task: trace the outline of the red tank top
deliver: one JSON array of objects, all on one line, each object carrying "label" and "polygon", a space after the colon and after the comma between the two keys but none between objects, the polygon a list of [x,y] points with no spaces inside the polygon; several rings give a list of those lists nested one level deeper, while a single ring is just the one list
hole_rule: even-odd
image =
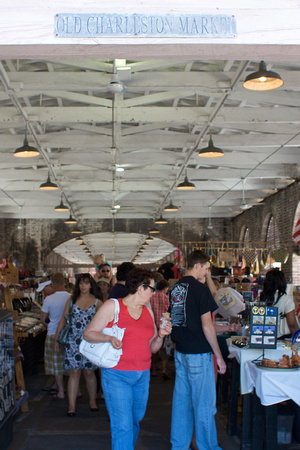
[{"label": "red tank top", "polygon": [[[148,307],[144,306],[140,318],[136,320],[131,317],[127,309],[127,306],[123,304],[122,299],[118,299],[120,305],[120,309],[118,325],[121,328],[125,328],[125,331],[123,339],[122,355],[118,364],[113,369],[128,371],[142,371],[150,369],[151,363],[151,353],[149,341],[154,335],[155,327],[153,319],[148,309]],[[113,321],[106,326],[110,328],[113,324]]]}]

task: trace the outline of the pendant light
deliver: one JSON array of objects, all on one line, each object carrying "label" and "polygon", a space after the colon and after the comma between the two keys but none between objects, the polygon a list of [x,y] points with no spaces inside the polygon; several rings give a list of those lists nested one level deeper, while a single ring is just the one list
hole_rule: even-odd
[{"label": "pendant light", "polygon": [[78,237],[74,240],[77,242],[84,241],[83,237],[81,236]]},{"label": "pendant light", "polygon": [[69,218],[64,221],[64,223],[69,224],[76,224],[77,222],[77,220],[76,219],[72,217],[71,212]]},{"label": "pendant light", "polygon": [[250,90],[259,91],[267,91],[276,89],[282,86],[284,83],[279,74],[275,72],[269,71],[267,70],[265,61],[261,61],[259,67],[259,71],[249,74],[246,78],[243,84],[243,87]]},{"label": "pendant light", "polygon": [[168,222],[167,220],[162,217],[162,215],[160,215],[160,217],[154,221],[156,224],[167,224]]},{"label": "pendant light", "polygon": [[190,182],[189,181],[187,176],[187,172],[186,171],[184,181],[181,183],[177,185],[177,189],[180,190],[192,190],[196,188],[194,184]]},{"label": "pendant light", "polygon": [[210,133],[210,137],[208,146],[205,148],[200,150],[198,154],[199,157],[213,158],[225,156],[223,150],[219,148],[214,146],[212,138]]},{"label": "pendant light", "polygon": [[154,240],[154,238],[150,236],[148,236],[145,240],[146,242],[150,242]]},{"label": "pendant light", "polygon": [[170,203],[170,204],[165,207],[164,210],[165,211],[169,211],[174,212],[179,210],[179,207],[175,206],[172,201],[172,199]]},{"label": "pendant light", "polygon": [[149,246],[148,242],[145,241],[142,245],[141,243],[141,247],[145,247]]},{"label": "pendant light", "polygon": [[58,205],[53,209],[56,211],[69,211],[69,207],[66,205],[64,205],[63,201],[63,197],[61,197],[61,201],[59,205]]},{"label": "pendant light", "polygon": [[73,234],[78,234],[82,233],[82,229],[81,231],[77,225],[75,227],[71,232]]},{"label": "pendant light", "polygon": [[38,156],[40,154],[38,149],[29,145],[28,143],[27,136],[27,131],[25,134],[23,145],[15,150],[14,155],[15,157],[26,158]]},{"label": "pendant light", "polygon": [[159,234],[160,232],[156,227],[152,226],[151,228],[150,226],[149,233],[152,234]]},{"label": "pendant light", "polygon": [[39,187],[39,189],[44,190],[57,190],[58,188],[58,187],[55,183],[51,182],[50,175],[50,173],[48,173],[48,176],[46,182],[41,184]]}]

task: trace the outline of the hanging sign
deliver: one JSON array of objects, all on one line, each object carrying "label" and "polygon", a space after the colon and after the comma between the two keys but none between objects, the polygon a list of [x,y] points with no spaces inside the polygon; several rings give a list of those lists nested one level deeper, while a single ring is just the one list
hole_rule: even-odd
[{"label": "hanging sign", "polygon": [[112,37],[185,37],[212,38],[232,38],[236,36],[236,23],[234,15],[218,15],[186,14],[174,15],[176,14],[101,14],[71,14],[65,13],[55,15],[55,36],[61,38],[89,38]]}]

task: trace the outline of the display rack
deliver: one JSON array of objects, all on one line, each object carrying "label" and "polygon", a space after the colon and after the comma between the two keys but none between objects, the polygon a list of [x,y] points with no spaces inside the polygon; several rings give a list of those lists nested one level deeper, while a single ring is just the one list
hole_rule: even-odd
[{"label": "display rack", "polygon": [[28,396],[26,390],[23,372],[22,360],[21,351],[19,345],[19,338],[17,330],[15,325],[18,321],[18,311],[13,310],[13,305],[12,300],[14,295],[21,295],[21,293],[17,291],[13,293],[11,293],[10,287],[6,287],[3,291],[5,304],[7,310],[12,316],[14,325],[12,329],[13,342],[13,346],[14,368],[16,385],[18,390],[18,403],[22,412],[28,411],[28,405],[27,400]]},{"label": "display rack", "polygon": [[12,313],[9,313],[7,309],[0,310],[0,450],[6,449],[12,441],[13,437],[13,415],[15,411],[15,378],[14,349],[13,326],[13,317]]}]

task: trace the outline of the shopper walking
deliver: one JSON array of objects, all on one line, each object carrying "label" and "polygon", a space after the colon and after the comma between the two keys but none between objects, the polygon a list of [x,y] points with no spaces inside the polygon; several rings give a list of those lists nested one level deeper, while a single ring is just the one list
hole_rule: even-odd
[{"label": "shopper walking", "polygon": [[60,399],[64,398],[63,376],[64,372],[64,349],[59,349],[55,353],[54,348],[54,342],[56,331],[67,301],[71,294],[65,291],[63,274],[59,273],[54,273],[51,278],[51,286],[54,292],[54,293],[46,297],[43,304],[41,314],[41,321],[47,328],[47,334],[45,344],[44,357],[45,375],[54,375],[55,379],[55,383],[51,387],[50,392],[55,393],[56,391],[55,397]]},{"label": "shopper walking", "polygon": [[111,342],[114,348],[122,348],[122,355],[116,367],[111,369],[101,369],[102,387],[110,419],[112,438],[112,450],[133,450],[139,433],[139,424],[145,413],[147,404],[149,388],[151,353],[157,352],[161,347],[164,336],[171,333],[171,323],[168,323],[164,329],[160,328],[158,332],[154,320],[153,312],[145,305],[149,303],[151,295],[155,289],[153,276],[150,271],[140,268],[135,268],[128,273],[126,281],[127,296],[122,299],[118,299],[120,307],[118,326],[125,329],[124,339],[120,342],[117,338],[100,333],[106,326],[111,327],[113,323],[115,308],[115,302],[109,299],[104,303],[91,322],[84,333],[84,338],[90,342],[96,343],[101,342]]},{"label": "shopper walking", "polygon": [[[71,330],[68,337],[68,341],[65,347],[65,351],[64,366],[66,370],[70,370],[68,385],[68,398],[69,406],[67,414],[70,418],[76,415],[76,401],[78,393],[80,377],[83,370],[89,397],[90,409],[92,412],[99,411],[96,402],[97,388],[97,384],[94,370],[98,368],[85,358],[79,351],[79,346],[81,342],[84,331],[103,302],[97,299],[99,293],[98,288],[92,276],[88,273],[84,273],[77,280],[72,297],[73,302],[72,311],[72,321]],[[67,302],[61,319],[57,328],[54,344],[54,348],[56,352],[60,351],[57,339],[59,333],[65,324],[65,320],[64,316],[68,313],[71,297]]]},{"label": "shopper walking", "polygon": [[170,295],[170,305],[173,330],[172,338],[176,346],[174,358],[176,371],[175,383],[173,395],[171,431],[172,450],[181,450],[189,448],[192,438],[194,426],[196,433],[196,441],[199,449],[204,450],[220,449],[218,443],[214,416],[216,412],[216,391],[214,379],[213,352],[216,356],[219,373],[223,374],[226,370],[226,366],[220,351],[212,319],[212,312],[216,310],[217,306],[208,287],[198,281],[207,275],[210,267],[209,256],[199,250],[195,250],[188,256],[186,273],[172,289]]}]

